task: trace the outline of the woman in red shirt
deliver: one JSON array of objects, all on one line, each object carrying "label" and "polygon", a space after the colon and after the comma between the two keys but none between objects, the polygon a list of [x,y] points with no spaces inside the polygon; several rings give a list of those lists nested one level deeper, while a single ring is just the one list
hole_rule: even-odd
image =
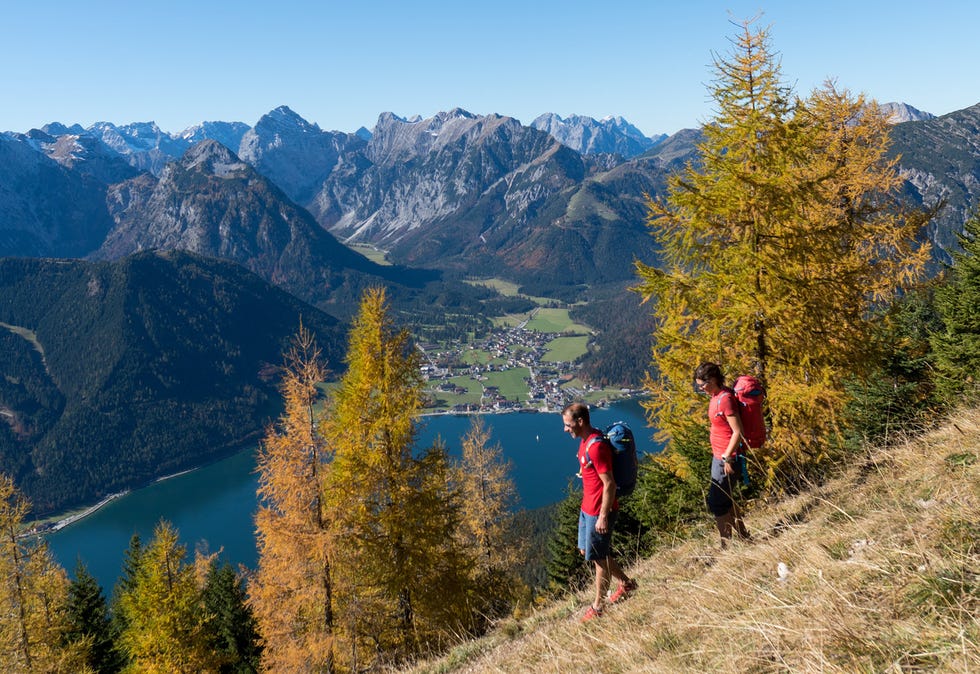
[{"label": "woman in red shirt", "polygon": [[710,397],[709,408],[710,440],[712,452],[711,482],[706,500],[707,507],[715,517],[723,548],[727,546],[734,529],[744,540],[750,537],[741,518],[732,490],[738,479],[733,479],[741,447],[742,428],[738,410],[738,404],[733,391],[724,385],[724,378],[718,365],[710,362],[701,364],[695,371],[695,382]]}]

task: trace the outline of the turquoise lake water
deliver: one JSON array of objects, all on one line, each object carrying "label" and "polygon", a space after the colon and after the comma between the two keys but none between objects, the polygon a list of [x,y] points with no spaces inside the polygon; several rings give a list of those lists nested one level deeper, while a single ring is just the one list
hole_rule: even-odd
[{"label": "turquoise lake water", "polygon": [[[133,534],[138,533],[146,544],[152,537],[154,527],[162,518],[176,526],[191,558],[196,546],[205,545],[211,552],[221,549],[223,559],[255,569],[256,557],[253,518],[256,508],[255,449],[126,494],[80,521],[46,537],[58,562],[72,574],[80,558],[109,595],[120,573],[122,557]],[[491,435],[490,444],[499,444],[512,464],[512,476],[518,491],[521,509],[534,509],[563,499],[569,481],[577,470],[577,442],[564,433],[559,413],[509,413],[482,417]],[[422,418],[418,446],[426,447],[440,436],[453,456],[459,456],[461,440],[470,428],[471,416],[437,415]],[[638,401],[631,400],[593,411],[593,424],[600,428],[622,418],[633,427],[640,450],[657,451]]]}]

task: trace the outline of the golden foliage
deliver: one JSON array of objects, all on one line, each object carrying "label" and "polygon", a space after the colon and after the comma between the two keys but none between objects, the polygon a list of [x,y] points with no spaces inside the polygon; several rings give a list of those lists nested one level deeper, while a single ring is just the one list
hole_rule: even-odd
[{"label": "golden foliage", "polygon": [[204,630],[205,617],[201,609],[201,586],[198,582],[196,566],[186,562],[186,548],[179,543],[177,530],[164,520],[155,527],[153,539],[143,551],[130,586],[121,593],[117,609],[123,613],[125,626],[118,641],[129,657],[128,672],[153,673],[181,673],[216,672],[217,668],[206,646]]},{"label": "golden foliage", "polygon": [[319,423],[315,405],[319,395],[317,386],[327,377],[313,334],[301,326],[286,359],[286,365],[281,388],[286,408],[276,425],[268,429],[259,450],[258,461],[260,506],[256,515],[257,546],[259,551],[258,568],[248,584],[248,599],[263,639],[262,666],[269,671],[331,671],[333,659],[333,627],[329,515],[323,503],[324,483],[328,465],[328,453],[318,427]]},{"label": "golden foliage", "polygon": [[521,541],[510,532],[513,525],[511,511],[516,495],[516,489],[510,477],[510,462],[503,459],[502,448],[498,445],[488,446],[490,435],[482,419],[476,415],[463,441],[461,461],[455,472],[455,481],[461,492],[461,519],[459,533],[465,545],[476,552],[479,568],[484,572],[511,572],[523,555]]},{"label": "golden foliage", "polygon": [[334,455],[324,494],[332,514],[331,531],[343,553],[341,562],[333,564],[339,652],[345,667],[353,670],[382,665],[454,641],[465,627],[467,612],[466,592],[469,562],[455,544],[456,504],[449,486],[448,464],[442,447],[432,448],[419,457],[413,456],[416,416],[423,404],[418,355],[404,330],[395,330],[388,312],[384,289],[367,290],[351,329],[346,372],[330,400],[323,432]]},{"label": "golden foliage", "polygon": [[63,569],[54,562],[45,543],[39,539],[22,536],[25,516],[31,507],[8,476],[0,474],[0,582],[0,670],[7,672],[77,673],[86,671],[82,649],[85,644],[64,644],[63,638],[67,630],[68,579]]},{"label": "golden foliage", "polygon": [[928,214],[902,210],[895,196],[900,183],[895,160],[887,160],[888,126],[875,105],[827,84],[804,100],[794,99],[784,85],[765,30],[754,32],[745,23],[729,59],[716,59],[717,79],[710,89],[719,112],[705,127],[697,161],[672,178],[666,200],[649,202],[651,230],[664,249],[662,268],[638,265],[639,292],[653,301],[656,322],[653,364],[657,374],[647,382],[654,425],[669,439],[693,416],[703,416],[704,404],[692,387],[692,372],[700,362],[715,361],[730,375],[752,372],[766,383],[771,431],[765,454],[772,469],[788,456],[795,460],[818,458],[842,424],[845,378],[863,373],[876,354],[870,314],[917,279],[929,254],[915,239]]}]

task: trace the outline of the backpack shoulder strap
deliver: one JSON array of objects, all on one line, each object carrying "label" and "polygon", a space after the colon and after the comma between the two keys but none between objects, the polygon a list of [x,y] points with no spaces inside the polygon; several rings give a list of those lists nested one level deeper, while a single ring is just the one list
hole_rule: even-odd
[{"label": "backpack shoulder strap", "polygon": [[592,436],[588,439],[586,443],[585,454],[587,463],[585,464],[590,467],[593,463],[589,454],[589,448],[595,444],[604,440],[605,436],[599,433]]}]

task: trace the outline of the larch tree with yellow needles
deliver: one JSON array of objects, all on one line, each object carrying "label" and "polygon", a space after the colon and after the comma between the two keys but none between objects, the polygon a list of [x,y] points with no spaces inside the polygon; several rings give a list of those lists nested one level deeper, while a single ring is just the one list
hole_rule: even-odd
[{"label": "larch tree with yellow needles", "polygon": [[29,504],[8,476],[0,474],[0,672],[85,672],[84,644],[68,644],[66,638],[69,627],[67,610],[69,581],[65,572],[52,558],[45,543],[39,539],[22,536]]},{"label": "larch tree with yellow needles", "polygon": [[468,593],[471,559],[456,542],[458,507],[445,450],[438,445],[417,454],[413,452],[423,398],[419,356],[406,331],[396,329],[388,312],[386,291],[377,288],[366,291],[351,330],[346,360],[348,368],[329,400],[324,432],[334,457],[327,478],[326,496],[337,551],[333,563],[338,651],[346,669],[357,670],[398,662],[411,655],[440,649],[452,642],[468,629],[469,611]]},{"label": "larch tree with yellow needles", "polygon": [[178,542],[178,531],[165,520],[155,526],[154,537],[143,551],[131,585],[121,593],[117,608],[125,614],[125,627],[119,637],[119,643],[130,661],[124,671],[191,674],[218,671],[217,664],[206,646],[205,619],[201,604],[202,585],[198,579],[195,565],[186,561],[186,548]]},{"label": "larch tree with yellow needles", "polygon": [[257,544],[259,553],[258,569],[248,584],[248,599],[263,639],[262,666],[268,671],[334,672],[334,632],[332,576],[331,517],[324,503],[325,480],[329,467],[327,450],[319,426],[320,421],[316,405],[319,395],[318,385],[326,379],[326,371],[312,332],[301,326],[288,353],[281,388],[286,406],[276,425],[268,429],[259,451],[258,462],[260,506],[256,515]]},{"label": "larch tree with yellow needles", "polygon": [[780,68],[765,29],[753,32],[748,21],[734,40],[731,56],[715,59],[716,78],[709,88],[717,110],[704,129],[696,160],[671,178],[666,199],[649,201],[649,225],[663,252],[660,266],[638,264],[639,292],[652,301],[656,323],[648,410],[653,422],[669,440],[704,415],[705,404],[692,387],[692,371],[702,361],[718,362],[727,376],[751,372],[762,379],[767,389],[771,433],[765,456],[769,479],[795,474],[784,461],[817,461],[840,433],[845,396],[844,380],[865,373],[874,358],[873,313],[918,280],[930,251],[915,238],[930,214],[904,208],[897,198],[901,182],[895,158],[888,159],[888,125],[875,104],[826,84],[801,101],[782,82]]}]

